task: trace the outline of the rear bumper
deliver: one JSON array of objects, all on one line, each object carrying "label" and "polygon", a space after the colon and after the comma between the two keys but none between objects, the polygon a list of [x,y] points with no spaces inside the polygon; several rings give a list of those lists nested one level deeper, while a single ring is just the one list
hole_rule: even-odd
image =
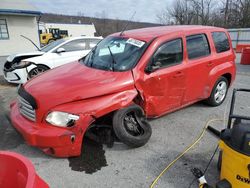
[{"label": "rear bumper", "polygon": [[[38,147],[44,151],[47,154],[59,157],[79,156],[81,152],[82,140],[85,131],[80,128],[75,128],[80,126],[75,125],[74,128],[67,129],[51,126],[45,123],[39,123],[31,121],[22,116],[19,111],[17,103],[16,102],[11,105],[11,111],[10,116],[12,125],[19,131],[27,143],[32,146]],[[79,124],[84,123],[80,120],[77,120]]]}]

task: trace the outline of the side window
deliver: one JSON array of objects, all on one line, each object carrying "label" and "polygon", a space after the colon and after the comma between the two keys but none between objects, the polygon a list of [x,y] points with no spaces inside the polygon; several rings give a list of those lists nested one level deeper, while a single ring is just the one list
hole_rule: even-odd
[{"label": "side window", "polygon": [[183,52],[182,43],[182,39],[177,39],[167,42],[158,48],[158,49],[155,54],[153,59],[154,63],[153,64],[161,67],[174,65],[182,62],[183,58]]},{"label": "side window", "polygon": [[209,44],[207,38],[205,34],[197,34],[199,35],[194,35],[188,36],[186,37],[187,43],[187,47],[188,57],[189,59],[193,59],[206,56],[210,54],[210,49]]},{"label": "side window", "polygon": [[76,40],[69,42],[61,46],[61,47],[65,49],[66,52],[77,51],[86,50],[87,47],[86,40]]},{"label": "side window", "polygon": [[97,43],[101,40],[95,39],[90,39],[88,40],[89,44],[89,49],[91,49],[97,45]]},{"label": "side window", "polygon": [[9,35],[6,21],[5,19],[0,19],[0,40],[3,39],[9,39]]},{"label": "side window", "polygon": [[224,32],[212,32],[212,36],[215,46],[217,54],[218,53],[224,52],[230,50],[230,46],[228,38]]}]

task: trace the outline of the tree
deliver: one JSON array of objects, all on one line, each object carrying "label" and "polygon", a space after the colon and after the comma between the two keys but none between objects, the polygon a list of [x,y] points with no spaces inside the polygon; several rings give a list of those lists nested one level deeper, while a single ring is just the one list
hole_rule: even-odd
[{"label": "tree", "polygon": [[225,28],[232,27],[250,27],[250,0],[175,0],[171,8],[165,8],[161,13],[157,15],[157,19],[160,23],[165,24],[190,24],[209,25],[227,27]]}]

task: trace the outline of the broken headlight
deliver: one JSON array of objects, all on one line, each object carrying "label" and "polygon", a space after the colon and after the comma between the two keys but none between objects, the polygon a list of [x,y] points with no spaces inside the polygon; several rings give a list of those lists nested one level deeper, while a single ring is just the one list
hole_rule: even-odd
[{"label": "broken headlight", "polygon": [[46,120],[46,121],[52,125],[62,127],[66,127],[71,126],[73,125],[75,121],[79,119],[79,116],[64,112],[54,111],[52,112],[51,112],[47,115]]}]

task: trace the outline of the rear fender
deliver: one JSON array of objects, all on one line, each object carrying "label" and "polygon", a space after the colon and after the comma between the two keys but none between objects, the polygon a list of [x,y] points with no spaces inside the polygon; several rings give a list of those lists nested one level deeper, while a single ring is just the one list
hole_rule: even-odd
[{"label": "rear fender", "polygon": [[235,63],[233,62],[228,62],[221,64],[217,66],[216,66],[210,71],[209,76],[210,79],[208,84],[209,88],[209,93],[211,93],[214,86],[216,82],[222,75],[229,74],[231,75],[231,83],[229,84],[232,84],[235,79],[236,70],[235,65]]}]

